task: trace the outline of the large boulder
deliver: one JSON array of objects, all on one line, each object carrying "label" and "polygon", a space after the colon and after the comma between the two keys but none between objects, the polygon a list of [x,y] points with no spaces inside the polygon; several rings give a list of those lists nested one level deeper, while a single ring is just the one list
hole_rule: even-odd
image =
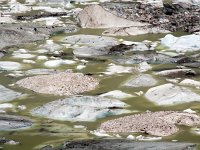
[{"label": "large boulder", "polygon": [[18,116],[8,115],[4,114],[0,114],[0,130],[9,130],[18,129],[30,127],[32,124],[32,122],[22,117]]},{"label": "large boulder", "polygon": [[[66,150],[78,150],[82,149],[93,150],[102,150],[102,148],[106,150],[112,150],[110,149],[117,150],[126,150],[130,149],[135,150],[133,149],[142,150],[152,150],[150,149],[159,150],[194,150],[196,149],[196,145],[195,144],[187,143],[183,143],[177,142],[179,143],[169,142],[135,142],[131,140],[113,139],[98,139],[96,140],[90,140],[72,141],[66,141],[61,147]],[[46,146],[47,149],[40,149],[43,150],[56,150],[50,146]]]},{"label": "large boulder", "polygon": [[106,11],[105,9],[98,5],[90,5],[86,7],[78,14],[77,18],[78,22],[82,28],[103,28],[120,27],[124,27],[137,26],[141,26],[148,25],[145,23],[141,23],[137,21],[134,21],[128,20],[124,18],[119,17],[115,15],[110,12]]},{"label": "large boulder", "polygon": [[43,117],[57,120],[70,121],[94,121],[99,118],[102,118],[107,116],[121,114],[129,112],[129,111],[123,109],[123,108],[128,106],[127,104],[118,100],[115,100],[101,97],[89,96],[78,96],[80,97],[75,96],[77,97],[72,97],[64,99],[51,102],[38,107],[32,110],[31,109],[31,114],[34,115]]},{"label": "large boulder", "polygon": [[169,83],[167,84],[166,84],[151,88],[146,92],[145,97],[152,102],[159,105],[172,105],[184,103],[193,102],[199,102],[200,100],[200,95],[197,94],[190,90],[190,89],[183,87],[176,86],[170,83]]},{"label": "large boulder", "polygon": [[57,32],[63,31],[70,32],[76,31],[76,27],[72,26],[69,25],[68,27],[52,26],[48,26],[42,25],[35,23],[18,23],[16,24],[1,24],[0,27],[0,50],[6,47],[23,44],[30,43],[37,41],[46,39],[48,37],[53,34]]},{"label": "large boulder", "polygon": [[180,112],[170,111],[161,111],[159,112],[151,112],[122,117],[117,119],[111,120],[105,122],[100,125],[100,130],[103,130],[104,132],[119,133],[142,133],[149,134],[157,136],[167,136],[172,135],[178,132],[180,130],[175,126],[177,125],[192,126],[200,125],[200,118],[198,115],[194,114]]},{"label": "large boulder", "polygon": [[85,75],[84,75],[81,73],[72,73],[62,72],[62,73],[47,75],[41,75],[30,77],[20,80],[17,82],[15,83],[19,86],[33,91],[36,92],[44,94],[50,94],[63,96],[63,95],[67,96],[74,95],[88,91],[92,90],[96,88],[99,82],[95,79],[92,77]]},{"label": "large boulder", "polygon": [[170,34],[167,35],[163,38],[161,40],[161,45],[165,46],[170,49],[168,50],[173,50],[177,52],[192,52],[200,50],[200,35],[193,34],[191,35],[187,35],[179,37],[176,37]]}]

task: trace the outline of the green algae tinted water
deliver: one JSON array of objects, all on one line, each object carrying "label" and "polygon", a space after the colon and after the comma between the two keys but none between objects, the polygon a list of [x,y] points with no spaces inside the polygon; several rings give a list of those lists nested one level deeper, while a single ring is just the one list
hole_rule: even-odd
[{"label": "green algae tinted water", "polygon": [[[8,86],[25,77],[12,77],[8,76],[9,72],[1,72],[0,77],[0,84],[1,84],[13,90],[28,94],[28,96],[22,99],[17,99],[9,103],[16,105],[25,105],[26,109],[22,111],[13,112],[8,110],[8,114],[19,115],[24,116],[31,119],[34,125],[30,128],[25,129],[21,130],[3,131],[0,132],[0,137],[4,137],[18,141],[22,144],[14,146],[10,145],[3,145],[2,147],[6,150],[27,150],[38,149],[41,147],[49,144],[58,145],[67,140],[76,140],[83,139],[100,138],[93,135],[89,132],[98,128],[101,123],[108,120],[127,115],[127,114],[115,116],[112,116],[100,119],[94,122],[79,122],[57,121],[33,116],[30,114],[30,110],[45,103],[62,98],[57,96],[50,95],[40,94],[35,93],[28,90],[22,89],[16,86]],[[63,65],[57,68],[61,70],[71,69],[75,72],[92,73],[94,77],[100,80],[100,85],[93,91],[82,94],[85,95],[97,95],[114,90],[121,90],[124,92],[135,95],[135,92],[143,91],[144,93],[150,88],[130,88],[121,86],[128,78],[132,76],[137,75],[137,73],[132,73],[108,75],[103,75],[102,77],[102,72],[106,72],[106,68],[111,62],[111,60],[102,61],[94,60],[89,60],[85,68],[81,70],[76,70],[76,66],[81,63],[79,62],[73,65]],[[199,113],[200,107],[200,103],[189,103],[173,106],[167,106],[163,107],[161,106],[157,106],[150,102],[143,95],[123,100],[131,106],[128,109],[132,111],[131,115],[137,112],[153,111],[168,110],[178,110],[182,111],[189,108]],[[200,135],[192,133],[191,128],[181,126],[180,131],[176,134],[172,136],[165,137],[160,141],[169,141],[176,140],[179,142],[187,142],[196,143],[200,145]],[[29,53],[36,55],[45,55],[43,54],[34,53],[38,46],[45,43],[47,41],[41,41],[31,44],[23,45],[16,48],[11,49],[6,56],[1,59],[1,61],[14,61],[22,63],[22,59],[17,59],[12,57],[12,52],[20,48],[29,50]],[[76,33],[70,34],[60,34],[56,35],[51,38],[54,42],[61,45],[62,44],[61,39],[69,35],[78,34],[86,34],[101,35],[103,30],[99,29],[82,29]],[[156,34],[154,35],[151,34],[147,35],[123,37],[117,37],[118,39],[122,39],[132,41],[141,41],[146,40],[157,41],[165,35],[163,34]],[[41,68],[45,68],[44,61],[36,61],[36,64],[24,64],[22,71],[25,71],[29,69]],[[174,65],[153,65],[153,70],[145,73],[152,74],[156,70],[163,68],[174,68]],[[62,48],[68,54],[65,59],[73,59],[72,49],[68,48]],[[155,77],[158,81],[158,85],[160,84],[167,83],[165,77]],[[74,128],[74,125],[82,125],[86,127],[86,129],[78,129]],[[185,33],[178,32],[173,34],[179,36]],[[198,93],[200,93],[198,89],[191,89]],[[200,80],[199,76],[198,76],[193,79]],[[123,137],[125,137],[130,134],[124,134]],[[127,65],[130,66],[135,66],[133,65]]]}]

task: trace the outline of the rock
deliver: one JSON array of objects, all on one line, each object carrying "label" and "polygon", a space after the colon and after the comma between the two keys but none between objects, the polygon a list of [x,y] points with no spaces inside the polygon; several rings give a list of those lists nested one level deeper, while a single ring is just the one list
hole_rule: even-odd
[{"label": "rock", "polygon": [[172,69],[170,70],[166,70],[155,73],[157,75],[165,76],[173,78],[182,77],[186,77],[195,76],[196,74],[196,72],[194,70],[190,69]]},{"label": "rock", "polygon": [[200,82],[198,81],[197,81],[190,79],[185,79],[178,84],[186,86],[191,86],[195,87],[200,88]]},{"label": "rock", "polygon": [[[141,0],[140,0],[141,2],[140,3],[132,1],[126,2],[115,2],[101,3],[100,5],[107,11],[117,16],[118,17],[133,21],[134,22],[136,21],[144,23],[149,24],[158,29],[167,30],[173,32],[178,30],[181,29],[186,32],[194,33],[199,31],[199,21],[200,21],[198,8],[194,6],[188,8],[180,7],[182,6],[176,4],[164,3],[164,7],[156,7],[150,4],[144,4],[145,1]],[[132,25],[128,26],[125,27],[135,26],[138,27],[138,25]],[[144,25],[144,27],[147,26],[148,28],[148,25]]]},{"label": "rock", "polygon": [[[0,16],[0,23],[15,23],[17,21],[15,20],[9,16]],[[0,13],[1,13],[1,12],[0,11]]]},{"label": "rock", "polygon": [[17,145],[21,143],[19,142],[17,142],[13,140],[7,139],[4,137],[0,137],[0,145],[4,144],[11,145]]},{"label": "rock", "polygon": [[106,98],[91,96],[82,96],[78,97],[72,97],[61,100],[54,101],[43,105],[31,110],[31,114],[34,115],[43,117],[57,120],[70,121],[94,121],[99,118],[102,118],[107,116],[120,114],[128,112],[128,111],[123,109],[123,108],[128,106],[127,104],[118,100],[115,100]]},{"label": "rock", "polygon": [[140,75],[132,77],[127,81],[123,84],[123,86],[134,87],[149,87],[154,86],[158,83],[157,82],[151,75],[147,74],[140,74]]},{"label": "rock", "polygon": [[40,25],[36,23],[18,23],[16,24],[1,24],[0,27],[0,50],[4,48],[16,45],[31,43],[39,40],[43,40],[53,34],[57,32],[72,32],[76,30],[76,27],[75,27],[71,25],[67,25],[66,27],[52,26],[48,27],[43,25]]},{"label": "rock", "polygon": [[173,50],[177,52],[192,52],[200,50],[200,42],[199,44],[200,39],[200,35],[194,35],[196,34],[182,36],[180,37],[176,37],[170,34],[167,35],[163,38],[161,40],[161,44],[167,47],[171,50]]},{"label": "rock", "polygon": [[132,42],[124,41],[123,44],[116,45],[114,46],[110,49],[110,53],[112,54],[112,52],[118,52],[116,51],[121,52],[119,51],[124,52],[133,52],[138,51],[142,52],[143,51],[147,51],[154,50],[154,47],[150,44],[152,43],[138,42]]},{"label": "rock", "polygon": [[61,73],[48,75],[41,75],[30,77],[18,81],[15,83],[19,86],[33,91],[36,92],[44,94],[50,94],[64,96],[64,95],[67,96],[74,95],[95,89],[99,83],[97,80],[92,77],[85,75],[84,75],[81,73],[70,73],[65,72]]},{"label": "rock", "polygon": [[31,9],[31,7],[29,7],[23,4],[17,2],[15,3],[14,3],[10,5],[10,10],[9,8],[10,13],[22,13],[28,11],[32,10]]},{"label": "rock", "polygon": [[91,35],[87,35],[79,34],[81,35],[76,35],[68,36],[62,41],[65,42],[72,44],[90,45],[95,46],[110,46],[118,44],[118,43],[117,39],[111,37],[101,36]]},{"label": "rock", "polygon": [[5,87],[1,85],[0,86],[0,103],[4,102],[8,102],[18,98],[22,96],[22,93],[16,92]]},{"label": "rock", "polygon": [[104,97],[108,97],[118,99],[125,99],[129,98],[134,97],[134,95],[128,94],[119,90],[113,90],[115,91],[111,91],[100,95],[98,96]]},{"label": "rock", "polygon": [[96,45],[98,46],[83,46],[79,48],[79,47],[74,49],[73,52],[74,55],[78,57],[83,57],[87,58],[91,57],[95,57],[107,55],[109,53],[109,49],[108,47],[103,45],[104,46],[100,46]]},{"label": "rock", "polygon": [[155,7],[159,7],[157,8],[163,7],[163,0],[138,0],[136,1],[143,3],[141,4],[149,5],[147,4],[154,6]]},{"label": "rock", "polygon": [[78,14],[77,19],[78,22],[82,28],[105,28],[118,27],[122,27],[139,26],[143,26],[148,24],[144,23],[141,23],[137,21],[133,21],[119,17],[105,10],[105,9],[98,5],[90,5],[86,7]]},{"label": "rock", "polygon": [[145,62],[151,64],[168,64],[177,63],[182,60],[181,56],[180,58],[176,57],[175,59],[175,57],[171,57],[163,54],[158,53],[154,51],[146,51],[144,52],[133,52],[133,54],[128,56],[123,56],[119,58],[114,58],[114,61],[121,64],[135,64]]},{"label": "rock", "polygon": [[191,126],[195,126],[200,124],[200,118],[198,115],[194,114],[180,112],[170,111],[161,111],[159,112],[151,112],[122,117],[117,119],[111,120],[105,122],[100,125],[100,129],[104,131],[105,132],[110,132],[114,133],[118,132],[123,133],[143,133],[152,135],[157,136],[167,136],[172,135],[178,132],[180,130],[175,126],[178,125]]},{"label": "rock", "polygon": [[21,64],[17,62],[7,61],[0,61],[0,70],[10,71],[13,70],[18,70],[22,68]]},{"label": "rock", "polygon": [[67,141],[61,146],[63,149],[64,150],[78,150],[82,149],[93,150],[102,150],[102,146],[105,150],[112,150],[110,149],[121,150],[133,149],[142,150],[152,149],[167,150],[195,150],[197,145],[189,143],[185,143],[163,142],[135,142],[131,140],[115,139],[98,139],[96,140],[91,140],[73,141]]},{"label": "rock", "polygon": [[184,103],[193,102],[199,102],[200,100],[200,95],[197,94],[191,91],[190,89],[183,87],[176,86],[170,83],[168,84],[166,84],[151,88],[146,92],[145,97],[152,102],[158,105],[172,105]]},{"label": "rock", "polygon": [[132,26],[134,27],[124,27],[112,28],[108,29],[103,32],[103,35],[118,36],[128,36],[133,35],[133,36],[145,34],[151,34],[166,33],[170,33],[170,31],[162,29],[161,29],[158,27],[147,26],[143,27],[138,27]]},{"label": "rock", "polygon": [[45,146],[40,149],[41,150],[55,150],[51,145],[47,145]]},{"label": "rock", "polygon": [[25,74],[30,75],[42,75],[55,74],[61,72],[55,69],[32,69],[30,70],[25,71]]},{"label": "rock", "polygon": [[0,52],[0,58],[4,57],[4,53],[2,52]]},{"label": "rock", "polygon": [[186,7],[187,8],[191,6],[192,5],[200,5],[200,0],[172,0],[172,3],[181,5],[182,7]]},{"label": "rock", "polygon": [[0,130],[7,130],[20,129],[30,127],[32,124],[32,122],[19,116],[8,115],[4,114],[0,114]]},{"label": "rock", "polygon": [[144,72],[148,71],[152,69],[152,65],[151,67],[147,62],[143,62],[139,64],[138,68],[140,72]]}]

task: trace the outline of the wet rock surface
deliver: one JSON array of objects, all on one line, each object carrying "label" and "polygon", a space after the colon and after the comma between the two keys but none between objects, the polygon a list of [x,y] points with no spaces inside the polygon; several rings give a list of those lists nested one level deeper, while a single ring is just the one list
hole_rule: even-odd
[{"label": "wet rock surface", "polygon": [[18,24],[4,24],[0,25],[0,45],[0,50],[4,48],[16,45],[25,44],[45,39],[51,35],[57,32],[65,31],[72,32],[76,30],[76,27],[72,26],[65,27],[59,26],[51,26],[49,27],[35,23],[20,23]]},{"label": "wet rock surface", "polygon": [[[150,149],[170,150],[174,150],[178,149],[183,150],[194,150],[196,149],[196,145],[195,144],[185,143],[180,143],[162,142],[134,142],[130,140],[111,139],[107,139],[105,140],[101,139],[99,140],[91,140],[73,141],[66,141],[61,147],[62,150],[69,150],[67,149],[76,150],[84,149],[91,150],[95,149],[97,150],[101,150],[102,148],[106,150],[114,149],[118,150],[137,149],[143,150]],[[48,149],[51,150],[57,150],[57,148],[51,148],[53,149]],[[41,150],[45,150],[47,149],[43,149]]]},{"label": "wet rock surface", "polygon": [[112,115],[122,114],[127,112],[129,111],[123,110],[123,108],[128,106],[127,104],[118,100],[115,100],[101,97],[89,96],[81,96],[79,97],[73,97],[55,101],[45,104],[34,109],[31,112],[33,115],[40,116],[52,119],[67,121],[94,121],[97,119]]},{"label": "wet rock surface", "polygon": [[146,92],[145,97],[152,102],[158,105],[172,105],[191,102],[196,102],[200,101],[200,95],[199,95],[196,93],[195,93],[189,89],[184,87],[180,87],[172,84],[170,83],[166,84],[165,84],[155,87],[151,88]]},{"label": "wet rock surface", "polygon": [[187,62],[192,62],[192,60],[187,58],[188,57],[182,56],[173,57],[163,54],[159,53],[155,51],[150,51],[140,52],[134,51],[131,56],[123,56],[119,58],[116,58],[113,60],[121,64],[135,64],[139,63],[146,62],[150,64],[179,64]]},{"label": "wet rock surface", "polygon": [[92,77],[85,75],[84,75],[81,73],[57,73],[59,74],[45,75],[41,75],[30,77],[18,81],[15,83],[19,86],[33,91],[36,92],[44,94],[50,94],[63,96],[63,95],[67,96],[74,95],[95,89],[99,83],[97,80]]},{"label": "wet rock surface", "polygon": [[157,82],[151,75],[145,74],[141,74],[135,77],[133,77],[124,83],[123,86],[132,87],[149,87],[154,86],[158,83]]},{"label": "wet rock surface", "polygon": [[0,86],[0,102],[8,102],[21,97],[22,95],[22,93],[16,92],[5,87],[1,85]]},{"label": "wet rock surface", "polygon": [[105,132],[118,133],[116,132],[127,133],[143,133],[158,136],[168,136],[176,133],[180,130],[175,126],[178,125],[191,126],[195,126],[200,124],[200,117],[197,115],[186,113],[170,111],[161,111],[159,112],[151,112],[139,114],[128,116],[123,117],[105,122],[100,125],[99,129],[103,130]]},{"label": "wet rock surface", "polygon": [[32,126],[32,122],[20,116],[16,116],[10,115],[0,114],[0,128],[1,132],[3,130],[8,130],[21,129],[26,128]]}]

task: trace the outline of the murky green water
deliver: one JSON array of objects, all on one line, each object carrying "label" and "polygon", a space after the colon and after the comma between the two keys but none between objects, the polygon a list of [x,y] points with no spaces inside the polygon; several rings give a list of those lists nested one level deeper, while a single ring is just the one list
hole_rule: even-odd
[{"label": "murky green water", "polygon": [[[48,144],[59,144],[67,140],[73,140],[95,138],[99,138],[89,133],[91,131],[97,129],[99,125],[103,122],[121,116],[112,116],[101,119],[99,119],[95,122],[78,122],[58,121],[52,120],[36,117],[31,116],[29,112],[31,109],[51,101],[62,98],[51,95],[47,95],[39,94],[14,86],[10,87],[9,85],[14,83],[20,79],[25,77],[20,77],[16,78],[7,76],[10,72],[0,72],[0,84],[1,84],[13,90],[29,94],[26,98],[22,99],[17,99],[9,103],[17,105],[24,105],[28,108],[26,110],[17,112],[8,111],[9,114],[20,115],[25,116],[33,120],[34,124],[32,127],[24,130],[2,131],[0,133],[0,137],[4,137],[15,140],[21,142],[21,144],[16,146],[2,146],[7,150],[30,150]],[[107,75],[99,76],[106,71],[106,67],[112,62],[109,59],[105,61],[89,60],[85,68],[81,70],[76,70],[76,66],[81,63],[79,62],[74,65],[62,65],[61,67],[55,68],[62,70],[71,69],[75,72],[92,73],[94,77],[100,80],[100,85],[96,90],[82,94],[85,95],[100,95],[98,94],[114,90],[121,90],[124,92],[132,94],[136,92],[142,91],[145,93],[149,88],[128,88],[121,87],[122,83],[126,81],[130,77],[136,75],[136,73],[119,74],[111,75]],[[178,110],[182,111],[185,109],[191,108],[193,110],[199,112],[200,108],[200,103],[190,103],[173,106],[169,107],[165,107],[157,106],[150,102],[142,95],[124,100],[128,104],[130,105],[129,109],[133,111],[143,112],[148,110],[152,111],[167,110]],[[175,135],[163,138],[162,141],[166,141],[177,140],[180,142],[190,142],[200,144],[200,135],[196,135],[192,133],[190,128],[184,127],[180,127],[180,131]],[[7,60],[14,61],[22,63],[22,59],[11,58],[12,51],[22,48],[29,50],[31,54],[40,55],[34,52],[37,48],[37,46],[45,43],[45,41],[41,41],[36,43],[26,45],[11,49],[7,55],[0,60]],[[63,44],[60,40],[69,35],[78,34],[86,34],[101,35],[103,30],[87,29],[82,29],[76,33],[70,34],[62,34],[56,35],[51,38],[54,42],[59,44]],[[117,37],[118,39],[122,39],[132,41],[141,41],[146,40],[157,41],[165,35],[163,34],[158,34],[154,35],[149,35],[136,36],[124,37]],[[45,68],[43,61],[36,61],[36,64],[25,64],[23,70],[38,68]],[[165,68],[175,68],[175,65],[153,65],[153,70],[145,73],[152,74],[154,70],[159,70]],[[65,56],[66,59],[73,59],[72,50],[71,48],[65,48],[63,49],[68,55]],[[165,77],[156,77],[160,84],[167,83]],[[75,129],[73,126],[76,125],[84,125],[88,130],[79,129]],[[181,32],[173,33],[178,36],[185,34]],[[193,78],[196,80],[200,80],[199,76]],[[199,93],[199,90],[193,89],[198,93]],[[125,134],[124,137],[125,137],[129,134]],[[134,66],[133,64],[128,66]],[[200,70],[195,70],[198,72]]]}]

